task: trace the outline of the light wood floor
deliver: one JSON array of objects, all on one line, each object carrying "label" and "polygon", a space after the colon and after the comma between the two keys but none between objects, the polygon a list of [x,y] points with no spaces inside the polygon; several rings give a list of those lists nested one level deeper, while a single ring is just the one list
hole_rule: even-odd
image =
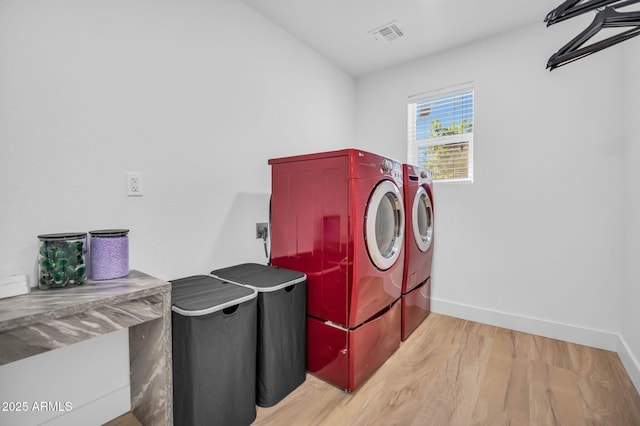
[{"label": "light wood floor", "polygon": [[640,426],[640,398],[616,353],[540,337],[432,313],[387,362],[356,392],[348,394],[309,374],[303,384],[274,407],[259,409],[255,425],[293,426],[298,425],[453,425],[457,426],[480,425],[589,425]]}]

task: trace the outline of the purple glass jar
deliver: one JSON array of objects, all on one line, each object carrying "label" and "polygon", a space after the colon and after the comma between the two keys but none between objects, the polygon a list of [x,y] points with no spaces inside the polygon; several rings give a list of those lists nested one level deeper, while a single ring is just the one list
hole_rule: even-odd
[{"label": "purple glass jar", "polygon": [[105,280],[123,277],[129,274],[129,259],[128,236],[129,229],[106,229],[90,231],[90,278],[94,280]]}]

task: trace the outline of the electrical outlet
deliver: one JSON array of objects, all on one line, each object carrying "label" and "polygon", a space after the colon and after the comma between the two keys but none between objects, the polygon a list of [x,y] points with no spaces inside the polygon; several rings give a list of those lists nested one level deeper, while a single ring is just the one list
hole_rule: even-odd
[{"label": "electrical outlet", "polygon": [[127,194],[129,197],[138,196],[143,196],[142,177],[142,173],[138,172],[127,172]]},{"label": "electrical outlet", "polygon": [[266,223],[256,223],[256,239],[261,239],[266,240],[268,236],[268,224]]}]

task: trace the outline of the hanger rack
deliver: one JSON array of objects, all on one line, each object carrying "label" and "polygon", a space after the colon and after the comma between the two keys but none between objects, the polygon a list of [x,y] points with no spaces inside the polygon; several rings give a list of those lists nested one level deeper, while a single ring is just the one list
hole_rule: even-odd
[{"label": "hanger rack", "polygon": [[[581,0],[568,0],[549,13],[546,18],[547,26],[592,10],[597,10],[596,16],[589,26],[552,56],[546,66],[551,70],[582,58],[636,36],[640,34],[640,11],[628,12],[620,12],[616,9],[640,2],[640,0],[613,1],[609,0],[593,0],[578,4]],[[629,29],[610,37],[581,48],[589,40],[604,28],[623,28],[628,26]],[[602,8],[603,4],[609,5]]]}]

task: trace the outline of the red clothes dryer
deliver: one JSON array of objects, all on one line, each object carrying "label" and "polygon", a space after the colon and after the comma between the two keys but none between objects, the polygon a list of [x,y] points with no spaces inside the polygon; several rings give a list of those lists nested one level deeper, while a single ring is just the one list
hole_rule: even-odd
[{"label": "red clothes dryer", "polygon": [[403,165],[405,214],[406,219],[405,238],[405,260],[401,300],[402,308],[402,341],[406,339],[430,313],[430,282],[433,247],[433,189],[431,172],[421,167],[405,164]]},{"label": "red clothes dryer", "polygon": [[404,263],[404,216],[402,164],[362,150],[346,149],[342,150],[268,160],[272,167],[271,248],[272,265],[303,272],[308,276],[307,315],[307,369],[312,373],[350,392],[359,387],[400,345],[401,310],[399,300],[401,294]]}]

